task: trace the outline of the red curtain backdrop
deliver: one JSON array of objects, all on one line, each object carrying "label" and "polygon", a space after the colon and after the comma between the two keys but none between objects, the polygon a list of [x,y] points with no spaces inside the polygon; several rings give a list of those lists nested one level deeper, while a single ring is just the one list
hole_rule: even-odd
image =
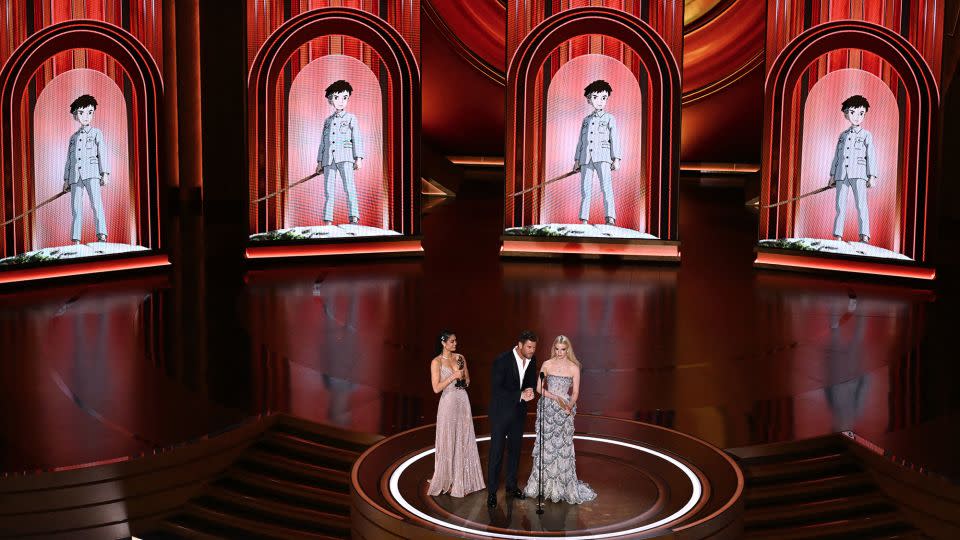
[{"label": "red curtain backdrop", "polygon": [[[862,70],[846,69],[832,72],[816,83],[809,93],[804,107],[801,180],[800,191],[805,193],[826,185],[839,134],[850,126],[840,110],[840,104],[850,96],[858,94],[867,98],[871,107],[862,126],[873,134],[875,156],[878,161],[878,180],[868,191],[872,244],[896,251],[900,243],[899,217],[902,213],[901,200],[898,192],[897,171],[899,144],[899,108],[896,98],[882,80]],[[796,205],[794,237],[832,238],[835,212],[835,193],[831,191],[825,194],[804,199]],[[857,216],[852,194],[848,195],[844,238],[857,238]]]},{"label": "red curtain backdrop", "polygon": [[[110,23],[125,29],[136,37],[149,51],[158,65],[163,66],[162,17],[162,0],[46,0],[42,1],[6,0],[4,9],[0,11],[0,28],[4,37],[0,42],[0,64],[6,61],[14,50],[32,33],[60,22],[79,19],[92,19]],[[89,67],[111,75],[112,60],[95,51],[83,51],[76,54],[64,55],[49,63],[38,75],[38,85],[41,81],[48,81],[61,72],[74,67]]]},{"label": "red curtain backdrop", "polygon": [[[362,168],[354,173],[360,212],[361,224],[382,228],[389,228],[389,212],[388,203],[391,199],[392,185],[383,173],[384,167],[382,148],[383,105],[379,79],[364,63],[346,55],[327,55],[313,61],[302,69],[292,83],[289,95],[288,122],[288,184],[315,172],[324,121],[333,111],[325,96],[324,89],[338,79],[348,80],[354,89],[346,110],[357,116],[365,154]],[[313,226],[321,224],[324,198],[323,177],[318,178],[295,188],[286,198],[285,221],[281,227]],[[338,180],[334,184],[335,196],[334,223],[346,223],[348,218],[347,202],[342,183]]]},{"label": "red curtain backdrop", "polygon": [[[311,10],[327,7],[342,7],[358,9],[379,16],[399,31],[419,59],[420,11],[420,1],[400,0],[388,0],[384,3],[380,0],[247,0],[247,24],[248,66],[269,35],[285,21]],[[343,40],[342,36],[330,36],[322,40],[319,40],[304,48],[291,59],[294,72],[291,76],[295,77],[298,70],[314,59],[330,51],[342,50],[343,54],[359,53],[370,49],[359,42],[350,43]]]},{"label": "red curtain backdrop", "polygon": [[[684,0],[683,5],[683,120],[681,154],[684,162],[758,162],[762,113],[763,71],[766,10],[754,0]],[[504,49],[506,45],[506,2],[495,0],[430,0],[422,3],[428,23],[423,34],[426,72],[435,73],[439,70],[458,80],[471,80],[465,89],[451,89],[431,78],[424,81],[424,134],[433,146],[449,154],[465,155],[501,155],[502,146],[488,144],[489,136],[503,131]],[[617,7],[632,13],[643,12],[643,1],[594,3]],[[557,11],[575,3],[565,2],[540,2],[540,7]],[[509,17],[526,17],[517,1]],[[470,134],[483,133],[483,137],[467,136],[464,131]],[[468,108],[457,100],[473,105]],[[515,37],[511,52],[519,39]]]},{"label": "red curtain backdrop", "polygon": [[[137,238],[136,186],[131,184],[128,154],[128,118],[124,96],[115,82],[104,74],[90,69],[73,69],[58,76],[47,85],[37,99],[34,111],[34,200],[42,201],[62,191],[64,169],[69,139],[80,127],[69,112],[70,103],[81,94],[90,94],[97,99],[98,104],[92,125],[102,131],[108,148],[111,172],[109,184],[101,188],[101,197],[106,217],[109,241],[121,243],[135,243]],[[71,219],[70,197],[66,196],[36,211],[32,233],[32,248],[37,249],[46,247],[69,245],[71,241]],[[84,243],[96,241],[93,212],[85,192],[82,239]]]},{"label": "red curtain backdrop", "polygon": [[[791,40],[805,30],[824,22],[850,19],[874,23],[895,31],[911,42],[926,60],[936,77],[940,77],[944,13],[943,0],[814,0],[810,3],[790,2],[767,2],[767,17],[766,64],[768,70],[773,60]],[[856,68],[867,70],[887,81],[891,75],[889,68],[882,72],[875,56],[869,55],[855,49],[846,49],[833,52],[821,60],[818,70],[820,76],[837,69]]]},{"label": "red curtain backdrop", "polygon": [[[641,143],[645,123],[643,113],[643,96],[636,77],[622,62],[603,55],[591,54],[577,57],[560,68],[552,79],[547,93],[544,180],[561,175],[571,170],[583,118],[593,110],[582,94],[585,86],[594,80],[604,79],[614,88],[605,110],[615,116],[622,152],[621,168],[612,172],[618,225],[642,231],[646,230],[646,202],[643,197],[648,190],[648,178],[644,173]],[[540,223],[578,223],[581,196],[579,174],[565,180],[548,185],[544,190],[540,219]],[[594,223],[604,216],[604,204],[598,178],[593,178],[592,185],[591,217]]]}]

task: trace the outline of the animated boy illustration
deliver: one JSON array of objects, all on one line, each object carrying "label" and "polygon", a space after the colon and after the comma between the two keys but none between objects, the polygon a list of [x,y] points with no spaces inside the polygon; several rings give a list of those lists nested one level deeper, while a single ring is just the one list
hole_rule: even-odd
[{"label": "animated boy illustration", "polygon": [[581,171],[581,194],[580,217],[581,223],[588,224],[592,192],[592,178],[594,173],[599,179],[604,201],[605,215],[605,224],[614,225],[616,220],[616,210],[613,195],[611,171],[619,168],[621,153],[615,119],[613,115],[604,111],[608,98],[612,92],[612,86],[604,80],[595,80],[584,88],[584,97],[594,110],[584,118],[582,123],[576,150],[573,171]]},{"label": "animated boy illustration", "polygon": [[81,127],[70,138],[64,173],[64,183],[63,190],[71,192],[72,223],[71,238],[75,244],[79,244],[81,239],[83,211],[83,193],[86,192],[93,208],[97,240],[102,242],[107,240],[107,231],[100,187],[108,184],[110,175],[109,152],[101,130],[91,125],[97,106],[97,101],[93,96],[84,94],[74,100],[70,106],[70,112]]},{"label": "animated boy illustration", "polygon": [[342,182],[347,196],[349,221],[352,225],[359,223],[359,212],[353,171],[361,169],[364,155],[361,135],[357,119],[354,115],[345,110],[353,91],[352,85],[344,80],[338,80],[327,87],[325,93],[327,100],[334,109],[333,113],[324,120],[322,139],[318,152],[316,173],[324,175],[324,194],[323,225],[332,225],[335,197],[334,184],[337,175]]},{"label": "animated boy illustration", "polygon": [[869,210],[867,200],[867,189],[871,187],[876,180],[878,167],[874,150],[873,136],[869,131],[861,127],[866,113],[869,109],[869,101],[861,95],[854,95],[842,102],[841,109],[850,126],[840,134],[831,167],[829,186],[836,186],[836,213],[833,232],[835,239],[842,241],[848,193],[852,191],[858,214],[859,236],[861,242],[869,243],[870,237]]}]

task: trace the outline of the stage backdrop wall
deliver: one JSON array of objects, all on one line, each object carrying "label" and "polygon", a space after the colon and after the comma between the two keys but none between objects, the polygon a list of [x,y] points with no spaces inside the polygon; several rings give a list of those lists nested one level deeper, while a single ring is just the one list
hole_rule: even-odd
[{"label": "stage backdrop wall", "polygon": [[[764,44],[766,10],[757,6],[756,0],[685,0],[683,12],[683,93],[681,157],[684,162],[739,162],[758,163],[762,114]],[[504,130],[506,6],[497,0],[424,0],[423,57],[424,73],[443,73],[444,77],[427,76],[424,80],[424,140],[449,155],[504,155],[500,137]],[[631,8],[642,2],[602,2],[606,6]],[[446,80],[460,81],[458,85],[446,85]],[[550,4],[565,7],[566,2]]]}]

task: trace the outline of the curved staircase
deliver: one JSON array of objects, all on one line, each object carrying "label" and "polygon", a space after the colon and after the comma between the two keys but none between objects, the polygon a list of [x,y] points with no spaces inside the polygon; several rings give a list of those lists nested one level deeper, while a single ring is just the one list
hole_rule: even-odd
[{"label": "curved staircase", "polygon": [[886,496],[838,434],[813,439],[729,450],[738,460],[746,479],[744,525],[744,538],[752,540],[861,539],[919,539],[928,538],[904,518],[894,501]]},{"label": "curved staircase", "polygon": [[216,538],[329,539],[350,537],[350,471],[354,462],[364,450],[382,438],[377,435],[366,435],[315,424],[284,416],[252,445],[216,480],[177,513],[164,521],[159,532],[144,537],[153,540],[184,538],[212,539]]}]

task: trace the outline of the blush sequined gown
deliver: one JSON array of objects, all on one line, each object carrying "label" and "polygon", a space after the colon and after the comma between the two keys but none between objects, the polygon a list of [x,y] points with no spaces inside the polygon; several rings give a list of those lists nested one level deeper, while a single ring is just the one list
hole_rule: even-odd
[{"label": "blush sequined gown", "polygon": [[[538,485],[540,461],[540,446],[543,445],[543,458],[544,498],[556,502],[564,502],[575,504],[591,501],[597,496],[587,483],[578,480],[576,472],[576,459],[573,442],[574,428],[574,417],[565,413],[556,401],[541,396],[540,400],[545,400],[542,407],[543,421],[543,433],[540,432],[540,407],[538,403],[538,415],[536,423],[536,436],[533,452],[533,461],[532,470],[524,491],[526,497],[536,497],[538,493]],[[573,381],[572,377],[546,375],[547,390],[556,395],[567,397]]]},{"label": "blush sequined gown", "polygon": [[[428,495],[435,496],[445,492],[454,497],[462,497],[468,494],[485,488],[479,457],[469,398],[466,390],[456,387],[454,382],[444,388],[441,394],[437,415],[435,466],[434,474],[429,484]],[[453,372],[445,366],[441,366],[441,379],[449,377]]]}]

